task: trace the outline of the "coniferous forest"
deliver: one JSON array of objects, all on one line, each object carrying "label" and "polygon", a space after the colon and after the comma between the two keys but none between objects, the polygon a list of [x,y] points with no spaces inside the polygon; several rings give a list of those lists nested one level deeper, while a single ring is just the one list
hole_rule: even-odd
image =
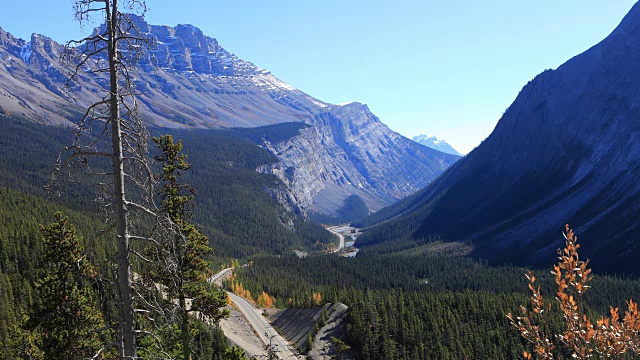
[{"label": "coniferous forest", "polygon": [[[605,129],[612,139],[625,138],[624,148],[635,146],[636,125],[615,122],[639,114],[626,93],[569,95],[584,83],[597,90],[604,74],[635,97],[638,92],[628,75],[636,72],[633,52],[640,47],[640,4],[603,45],[579,67],[580,55],[567,64],[570,71],[548,70],[525,86],[485,144],[462,158],[420,146],[389,129],[362,103],[335,105],[319,101],[275,78],[270,72],[238,58],[192,25],[156,26],[145,22],[146,1],[74,0],[73,13],[81,28],[92,24],[88,17],[100,14],[100,25],[88,37],[62,45],[35,35],[29,43],[0,30],[0,78],[21,81],[46,95],[43,104],[30,104],[0,84],[2,95],[38,119],[0,107],[0,360],[151,359],[212,360],[273,359],[308,356],[312,359],[402,360],[515,359],[640,359],[640,278],[632,258],[637,253],[636,152],[622,155],[597,142],[599,135],[588,134],[569,139],[571,120],[605,119],[572,130]],[[551,240],[550,224],[568,214],[599,230],[583,244],[568,224]],[[241,344],[223,327],[230,314],[258,346]],[[286,315],[314,320],[287,328],[295,344],[277,345],[289,320]],[[612,274],[602,272],[581,254],[599,255]],[[580,109],[602,103],[605,108],[578,116]],[[516,130],[525,127],[547,136],[537,139]],[[556,263],[539,266],[558,245]],[[624,62],[606,52],[621,45]],[[544,227],[530,238],[519,230]],[[10,42],[13,53],[21,59],[3,56]],[[618,72],[614,59],[631,70]],[[266,317],[274,322],[259,331]]]},{"label": "coniferous forest", "polygon": [[[2,341],[2,358],[17,358],[21,356],[13,351],[17,341],[25,337],[26,332],[16,330],[25,326],[30,310],[39,307],[43,300],[38,281],[43,276],[44,256],[47,250],[39,226],[52,223],[57,212],[68,218],[68,223],[76,228],[84,252],[102,275],[109,272],[108,260],[113,256],[115,249],[109,228],[96,213],[95,193],[87,183],[66,184],[60,197],[45,189],[58,153],[72,139],[68,129],[40,125],[18,118],[10,118],[0,124],[4,136],[0,140],[1,163],[0,208],[0,271],[2,294],[0,301],[0,337]],[[185,172],[181,180],[191,185],[195,191],[194,204],[192,208],[195,222],[209,238],[214,251],[214,256],[209,258],[214,269],[233,258],[240,259],[256,254],[281,254],[295,248],[321,252],[324,245],[334,241],[333,236],[316,224],[288,212],[271,196],[269,189],[278,190],[279,181],[271,175],[256,173],[256,167],[275,161],[273,155],[260,148],[253,142],[264,137],[290,137],[299,130],[301,125],[283,123],[283,125],[243,131],[191,131],[175,132],[176,137],[183,139],[185,146],[195,155],[185,154],[193,169]],[[228,345],[219,328],[210,328],[199,323],[200,330],[194,340],[193,350],[205,358],[220,359]],[[114,316],[112,309],[104,308],[104,316]],[[291,222],[294,231],[280,225],[284,222]]]},{"label": "coniferous forest", "polygon": [[[318,250],[318,241],[328,243],[334,239],[316,224],[298,217],[291,217],[297,232],[288,232],[278,225],[287,214],[265,189],[277,187],[278,181],[270,175],[254,172],[257,167],[275,161],[273,156],[254,144],[260,138],[291,136],[301,128],[296,123],[242,131],[173,131],[174,136],[182,140],[193,168],[183,176],[196,190],[194,218],[210,238],[214,249],[213,264],[228,263],[229,258],[251,260],[252,266],[236,270],[236,281],[252,294],[267,293],[279,308],[316,306],[318,293],[323,302],[342,302],[349,306],[346,341],[357,359],[449,359],[472,358],[511,359],[520,357],[528,346],[509,324],[506,314],[518,311],[519,305],[528,303],[526,269],[513,266],[491,266],[485,262],[428,251],[417,252],[409,249],[435,247],[439,243],[430,239],[367,247],[357,257],[313,256],[303,259],[287,255],[292,248]],[[39,226],[55,221],[54,214],[61,211],[77,229],[81,244],[98,272],[107,270],[104,260],[112,256],[115,247],[106,234],[95,230],[106,228],[91,212],[95,205],[91,188],[82,184],[68,187],[69,191],[56,198],[44,189],[56,153],[70,137],[66,129],[38,125],[22,119],[13,118],[0,124],[3,133],[0,159],[3,171],[1,192],[0,275],[0,335],[4,357],[16,357],[15,347],[41,340],[28,338],[23,327],[28,323],[29,311],[40,306],[44,297],[37,281],[41,278],[46,249]],[[601,275],[594,278],[591,291],[586,295],[587,312],[596,316],[606,314],[611,306],[625,308],[625,301],[640,293],[640,280]],[[199,330],[193,341],[193,351],[205,358],[220,359],[229,346],[220,329],[198,324]],[[547,271],[540,271],[543,293],[554,293],[553,282]],[[554,330],[562,327],[562,317],[556,313],[550,325]],[[105,317],[114,316],[114,309],[102,308]],[[168,331],[166,339],[177,339]]]},{"label": "coniferous forest", "polygon": [[[258,294],[263,291],[276,298],[279,306],[314,306],[312,299],[314,293],[319,292],[323,300],[329,302],[343,302],[349,306],[348,329],[348,342],[354,349],[358,359],[519,359],[527,347],[525,343],[509,323],[506,314],[517,312],[520,305],[529,303],[529,293],[527,288],[526,269],[512,266],[495,266],[462,257],[438,254],[422,255],[376,255],[351,258],[329,257],[300,258],[267,256],[254,259],[253,266],[238,270],[238,280],[252,293]],[[610,306],[626,308],[626,301],[640,292],[640,280],[606,276],[596,276],[584,300],[588,307],[587,312],[596,315],[607,315]],[[542,293],[553,294],[555,290],[552,277],[547,269],[539,270]],[[551,320],[551,327],[556,330],[562,328],[562,317],[556,312]]]}]

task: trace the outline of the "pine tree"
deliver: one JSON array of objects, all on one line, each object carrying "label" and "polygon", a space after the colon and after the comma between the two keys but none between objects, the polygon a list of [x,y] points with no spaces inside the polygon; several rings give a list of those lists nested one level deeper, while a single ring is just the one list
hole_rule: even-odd
[{"label": "pine tree", "polygon": [[209,241],[191,221],[191,213],[189,207],[194,198],[194,191],[190,186],[179,182],[180,173],[191,168],[186,159],[186,155],[182,154],[182,142],[174,143],[171,134],[153,139],[162,153],[154,158],[162,165],[162,172],[159,177],[162,184],[159,194],[162,201],[162,211],[173,226],[174,233],[162,244],[162,248],[151,248],[147,251],[154,259],[151,265],[152,269],[148,275],[153,282],[162,285],[166,298],[170,302],[177,302],[179,309],[179,318],[183,356],[185,360],[191,359],[191,337],[195,329],[190,323],[189,314],[197,312],[215,324],[229,313],[223,309],[227,304],[227,294],[206,282],[211,273],[209,263],[206,259],[213,251],[208,245]]},{"label": "pine tree", "polygon": [[233,346],[226,349],[223,355],[223,359],[226,360],[245,360],[246,356],[245,352],[241,348]]},{"label": "pine tree", "polygon": [[95,269],[87,259],[80,238],[76,235],[75,228],[67,224],[67,218],[56,212],[56,222],[41,228],[45,247],[44,260],[44,274],[37,284],[41,294],[41,303],[34,311],[28,326],[39,333],[41,337],[41,349],[46,359],[91,358],[103,348],[103,341],[98,330],[104,327],[102,315],[97,306],[97,297],[91,283],[95,276]]}]

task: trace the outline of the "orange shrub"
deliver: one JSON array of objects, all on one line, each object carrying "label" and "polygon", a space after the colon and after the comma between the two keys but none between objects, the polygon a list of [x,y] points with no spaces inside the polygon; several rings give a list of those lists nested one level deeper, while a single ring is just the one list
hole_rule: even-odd
[{"label": "orange shrub", "polygon": [[[556,334],[555,339],[571,353],[573,359],[600,358],[615,358],[629,352],[640,355],[640,316],[637,303],[630,300],[624,317],[621,322],[618,308],[610,307],[610,316],[601,318],[594,323],[585,313],[582,297],[590,287],[588,283],[592,280],[591,271],[588,267],[589,261],[579,260],[577,237],[566,224],[565,240],[565,248],[558,251],[559,261],[552,271],[557,287],[556,299],[559,303],[566,327],[562,334]],[[540,292],[540,287],[535,284],[536,279],[531,270],[526,276],[529,281],[532,311],[521,305],[520,309],[521,315],[516,317],[509,313],[507,317],[511,323],[533,347],[533,353],[524,352],[524,358],[554,359],[555,346],[548,332],[548,314],[551,309],[551,302],[546,304]]]}]

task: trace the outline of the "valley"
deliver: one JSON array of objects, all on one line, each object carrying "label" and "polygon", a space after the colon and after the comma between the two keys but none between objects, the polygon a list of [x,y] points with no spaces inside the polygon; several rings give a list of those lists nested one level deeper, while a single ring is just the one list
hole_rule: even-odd
[{"label": "valley", "polygon": [[[486,140],[464,156],[439,136],[418,135],[410,139],[391,129],[366,104],[355,101],[334,104],[314,97],[228,50],[195,25],[155,25],[145,17],[146,3],[133,2],[133,13],[118,11],[116,2],[76,2],[82,16],[112,7],[115,20],[97,23],[92,36],[66,47],[43,34],[22,39],[0,28],[0,359],[180,359],[184,360],[325,359],[357,360],[637,358],[640,354],[640,316],[635,301],[640,293],[640,185],[640,126],[640,2],[635,3],[617,27],[601,41],[555,68],[544,70],[524,85]],[[406,94],[404,87],[381,83],[387,76],[416,78],[429,67],[393,69],[392,61],[410,56],[387,51],[390,41],[382,38],[374,57],[389,57],[389,68],[376,69],[376,83],[391,95]],[[451,106],[457,110],[469,101],[461,86]],[[423,113],[397,112],[422,120]],[[438,100],[424,99],[424,106],[438,106]],[[473,132],[461,125],[455,132]]]},{"label": "valley", "polygon": [[524,86],[514,101],[504,113],[490,136],[480,145],[422,190],[353,225],[361,227],[374,227],[360,238],[359,247],[373,247],[398,246],[397,238],[418,241],[436,237],[445,241],[473,244],[472,256],[496,263],[513,263],[521,265],[545,266],[556,260],[556,251],[562,244],[562,238],[557,236],[566,223],[576,227],[576,232],[582,234],[584,256],[592,260],[597,271],[612,273],[639,274],[640,270],[633,260],[640,256],[638,210],[637,165],[637,94],[640,83],[626,74],[636,73],[637,46],[640,41],[640,7],[637,3],[609,36],[555,69],[545,70]]},{"label": "valley", "polygon": [[327,227],[327,230],[334,234],[339,238],[340,242],[338,248],[332,251],[332,252],[341,254],[339,256],[352,257],[356,256],[359,249],[354,247],[355,242],[361,234],[360,229],[353,227],[349,225],[339,225],[337,226],[333,226]]}]

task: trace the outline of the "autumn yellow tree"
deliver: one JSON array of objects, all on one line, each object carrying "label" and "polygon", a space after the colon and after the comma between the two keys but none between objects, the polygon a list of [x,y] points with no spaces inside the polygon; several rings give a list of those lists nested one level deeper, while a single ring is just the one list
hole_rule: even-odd
[{"label": "autumn yellow tree", "polygon": [[322,303],[322,298],[320,293],[318,291],[317,293],[313,293],[312,296],[313,303],[317,306],[321,305]]},{"label": "autumn yellow tree", "polygon": [[640,354],[640,316],[637,303],[632,300],[628,300],[628,308],[621,320],[618,308],[610,307],[610,315],[594,322],[586,315],[583,300],[584,293],[590,289],[589,283],[592,279],[591,271],[588,267],[589,261],[581,261],[578,254],[579,245],[577,237],[567,224],[564,236],[566,237],[565,247],[558,251],[559,261],[552,271],[557,287],[556,297],[564,320],[564,330],[559,334],[551,335],[548,330],[548,313],[552,310],[551,302],[545,302],[540,291],[540,286],[536,284],[536,278],[531,271],[526,275],[531,293],[531,311],[524,306],[520,306],[521,316],[506,315],[512,325],[517,328],[524,339],[533,346],[533,353],[524,352],[524,359],[556,359],[559,353],[554,344],[562,345],[573,359],[602,358],[617,358],[628,353]]},{"label": "autumn yellow tree", "polygon": [[254,301],[251,294],[249,290],[244,288],[241,282],[232,281],[231,286],[231,291],[235,294],[245,299],[251,303],[254,303]]},{"label": "autumn yellow tree", "polygon": [[271,308],[273,307],[275,302],[275,298],[271,297],[267,293],[263,291],[261,295],[257,298],[257,304],[259,307],[266,308]]}]

